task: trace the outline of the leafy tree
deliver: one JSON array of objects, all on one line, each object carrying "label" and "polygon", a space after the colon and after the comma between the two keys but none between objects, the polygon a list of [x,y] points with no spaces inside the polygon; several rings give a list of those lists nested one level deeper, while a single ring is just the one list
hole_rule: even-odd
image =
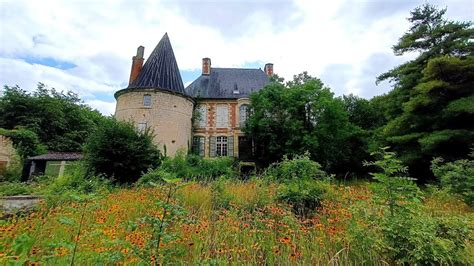
[{"label": "leafy tree", "polygon": [[302,73],[292,81],[285,84],[278,81],[272,83],[261,90],[251,95],[251,113],[245,131],[253,137],[256,144],[257,158],[261,164],[266,165],[281,159],[285,155],[302,154],[309,150],[312,159],[317,161],[326,169],[345,171],[343,165],[350,156],[346,142],[350,134],[351,128],[342,100],[334,97],[333,93],[318,79]]},{"label": "leafy tree", "polygon": [[118,121],[113,118],[109,118],[104,120],[95,132],[91,134],[84,148],[85,154],[85,160],[89,175],[104,175],[118,182],[123,183],[135,182],[144,173],[149,169],[157,167],[161,161],[162,157],[160,152],[152,142],[153,137],[149,129],[142,132],[137,132],[133,124]]},{"label": "leafy tree", "polygon": [[30,93],[16,86],[13,87],[5,86],[3,94],[0,98],[0,128],[11,129],[24,128],[33,131],[39,138],[41,143],[45,144],[50,151],[80,151],[84,142],[90,133],[101,121],[103,117],[98,111],[94,111],[89,107],[83,104],[76,94],[70,91],[65,93],[48,88],[40,82],[36,91]]},{"label": "leafy tree", "polygon": [[467,122],[473,119],[472,89],[474,78],[474,62],[471,54],[474,49],[474,45],[471,41],[474,37],[474,30],[471,22],[459,22],[447,21],[443,17],[447,9],[439,10],[432,5],[426,4],[411,12],[409,20],[412,24],[408,32],[404,34],[393,48],[396,55],[401,55],[410,52],[419,52],[417,58],[401,65],[378,77],[378,81],[389,79],[395,83],[394,89],[386,95],[373,99],[374,106],[384,115],[387,122],[384,126],[377,130],[376,145],[391,145],[402,158],[403,162],[409,166],[411,174],[423,178],[429,177],[432,173],[428,170],[432,157],[441,156],[450,160],[466,156],[473,142],[472,123]]}]

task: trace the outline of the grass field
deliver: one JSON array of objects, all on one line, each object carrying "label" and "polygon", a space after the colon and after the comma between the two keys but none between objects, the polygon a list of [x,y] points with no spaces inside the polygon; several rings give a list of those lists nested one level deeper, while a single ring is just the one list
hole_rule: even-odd
[{"label": "grass field", "polygon": [[[360,264],[383,265],[390,263],[378,245],[377,237],[380,229],[360,215],[361,210],[372,215],[385,216],[384,210],[373,204],[373,196],[366,184],[350,185],[328,184],[328,194],[314,213],[305,217],[295,215],[290,207],[275,200],[277,185],[256,180],[252,181],[224,181],[199,184],[191,183],[176,189],[166,185],[149,188],[123,188],[91,197],[73,198],[66,202],[56,202],[57,207],[43,202],[37,211],[21,217],[13,217],[0,222],[0,263],[55,265],[75,264],[147,264],[151,263],[190,264],[302,264]],[[433,195],[424,200],[425,212],[435,216],[460,217],[469,221],[471,229],[474,225],[472,210],[456,199]],[[467,246],[467,256],[472,258],[472,241]]]}]

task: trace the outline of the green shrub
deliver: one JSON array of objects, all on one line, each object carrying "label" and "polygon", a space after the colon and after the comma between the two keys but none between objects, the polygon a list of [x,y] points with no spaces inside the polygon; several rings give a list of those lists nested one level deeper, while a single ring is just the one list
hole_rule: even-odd
[{"label": "green shrub", "polygon": [[136,184],[140,186],[153,186],[153,184],[162,183],[166,180],[176,179],[177,175],[174,173],[170,173],[160,168],[158,169],[151,169],[146,173],[138,180]]},{"label": "green shrub", "polygon": [[96,175],[104,175],[112,180],[122,183],[126,183],[135,182],[147,169],[156,167],[160,164],[161,158],[161,154],[152,141],[153,137],[150,131],[146,130],[142,133],[135,130],[134,124],[117,121],[111,118],[105,120],[94,133],[92,133],[85,146],[85,160],[88,171],[88,175],[92,176]]},{"label": "green shrub", "polygon": [[24,195],[28,195],[32,193],[33,192],[32,188],[25,183],[15,182],[3,182],[1,183],[0,184],[0,196],[5,196]]},{"label": "green shrub", "polygon": [[292,206],[293,212],[297,215],[302,217],[306,217],[314,212],[316,208],[321,206],[321,202],[327,190],[327,183],[323,181],[319,181],[307,179],[300,180],[292,180],[281,185],[280,186],[277,192],[277,199],[282,202],[286,203]]},{"label": "green shrub", "polygon": [[[454,161],[454,162],[443,163],[443,159],[438,158],[434,160],[433,159],[431,168],[435,176],[440,180],[441,186],[447,189],[451,192],[460,195],[469,206],[474,206],[474,160],[467,159]],[[474,154],[471,154],[471,158],[474,155]]]},{"label": "green shrub", "polygon": [[291,159],[286,156],[284,156],[282,161],[271,165],[266,169],[265,173],[265,177],[271,180],[281,181],[295,179],[321,179],[328,178],[328,175],[321,169],[321,165],[317,162],[310,160],[308,152],[303,155],[298,155]]},{"label": "green shrub", "polygon": [[418,186],[413,181],[416,179],[406,176],[408,168],[402,164],[401,160],[397,159],[395,153],[386,151],[389,148],[382,148],[380,151],[373,153],[379,160],[372,162],[363,163],[367,166],[374,166],[380,169],[382,172],[374,173],[370,173],[375,181],[379,181],[372,186],[374,190],[374,197],[378,203],[384,207],[387,207],[391,216],[408,214],[416,210],[421,203],[422,193]]},{"label": "green shrub", "polygon": [[234,197],[226,191],[226,186],[230,183],[228,182],[230,181],[223,177],[220,177],[215,180],[211,183],[212,203],[213,209],[218,209],[220,208],[229,209],[231,203],[233,199],[234,201]]},{"label": "green shrub", "polygon": [[[381,172],[372,174],[377,183],[372,186],[374,194],[374,202],[366,202],[365,204],[375,203],[374,213],[367,214],[372,207],[362,205],[353,210],[354,219],[363,220],[363,224],[370,225],[361,230],[360,222],[353,222],[351,231],[359,235],[366,230],[368,235],[373,242],[372,247],[385,257],[397,264],[429,265],[450,264],[468,264],[467,245],[469,238],[469,229],[467,221],[456,217],[435,216],[421,202],[423,194],[410,177],[405,176],[407,169],[395,155],[395,153],[386,151],[387,147],[374,154],[380,157],[377,161],[365,164],[380,168]],[[358,246],[364,246],[367,250],[369,246],[366,239]],[[374,231],[379,236],[374,237]]]},{"label": "green shrub", "polygon": [[175,174],[178,178],[182,178],[186,180],[214,180],[222,176],[229,177],[227,178],[235,177],[236,173],[234,164],[236,160],[230,157],[205,158],[195,155],[187,155],[182,152],[178,152],[175,157],[169,157],[165,158],[159,168],[160,169],[166,172]]},{"label": "green shrub", "polygon": [[379,221],[382,235],[383,235],[381,249],[381,253],[387,256],[398,264],[431,265],[440,265],[444,264],[453,265],[469,265],[467,241],[469,238],[469,228],[466,220],[455,217],[433,217],[426,213],[420,213],[416,215],[408,217],[398,215],[390,218],[385,217]]}]

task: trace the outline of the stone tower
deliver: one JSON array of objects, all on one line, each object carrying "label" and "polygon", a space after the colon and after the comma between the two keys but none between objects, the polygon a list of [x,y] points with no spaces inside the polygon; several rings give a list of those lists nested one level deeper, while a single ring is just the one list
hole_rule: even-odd
[{"label": "stone tower", "polygon": [[117,91],[114,95],[117,101],[115,115],[118,120],[129,121],[135,124],[139,130],[152,129],[154,136],[154,141],[163,152],[166,148],[167,155],[174,156],[178,150],[188,150],[190,146],[192,128],[191,121],[193,110],[194,100],[190,97],[186,95],[180,73],[168,35],[165,34],[144,64],[143,53],[144,49],[141,45],[138,49],[137,55],[133,57],[132,67],[129,84],[127,88]]}]

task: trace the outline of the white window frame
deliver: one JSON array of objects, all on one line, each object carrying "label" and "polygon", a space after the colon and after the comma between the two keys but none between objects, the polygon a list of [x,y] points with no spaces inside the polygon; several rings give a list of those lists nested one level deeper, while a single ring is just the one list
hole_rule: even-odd
[{"label": "white window frame", "polygon": [[216,137],[216,156],[227,156],[228,149],[227,147],[228,143],[227,136],[220,136]]},{"label": "white window frame", "polygon": [[229,108],[227,104],[218,104],[216,108],[216,127],[219,128],[228,128],[229,126]]},{"label": "white window frame", "polygon": [[150,94],[145,94],[143,97],[143,106],[146,107],[151,107],[152,103],[152,98]]}]

